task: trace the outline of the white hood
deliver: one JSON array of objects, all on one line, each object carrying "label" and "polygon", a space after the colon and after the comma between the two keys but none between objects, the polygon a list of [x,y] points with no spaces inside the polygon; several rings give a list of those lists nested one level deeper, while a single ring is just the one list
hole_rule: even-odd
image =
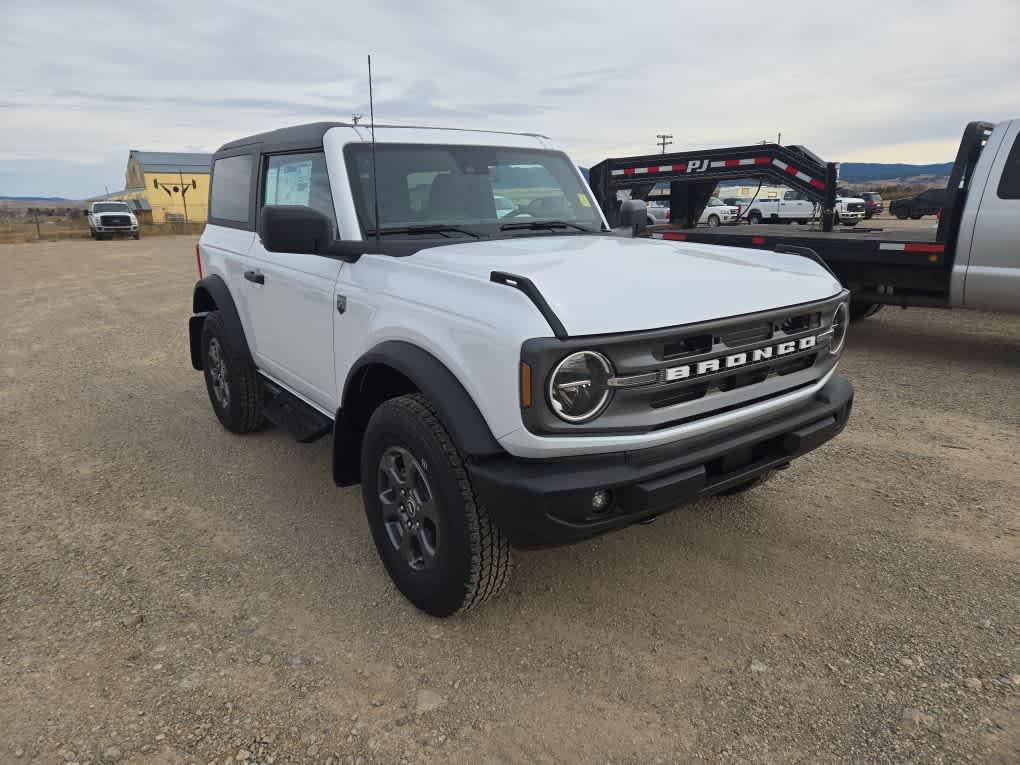
[{"label": "white hood", "polygon": [[[537,235],[517,238],[441,246],[420,251],[413,256],[418,265],[466,274],[488,282],[491,271],[502,271],[531,279],[571,336],[626,332],[659,328],[746,314],[829,298],[843,289],[836,279],[816,263],[802,256],[752,249],[613,236]],[[493,283],[492,289],[508,289]]]}]

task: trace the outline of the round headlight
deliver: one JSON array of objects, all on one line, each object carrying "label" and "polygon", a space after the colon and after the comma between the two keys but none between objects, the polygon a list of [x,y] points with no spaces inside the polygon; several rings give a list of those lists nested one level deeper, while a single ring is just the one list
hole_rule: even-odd
[{"label": "round headlight", "polygon": [[840,353],[845,342],[846,334],[849,323],[849,311],[846,303],[841,302],[837,307],[834,313],[831,325],[832,332],[829,349],[830,353],[834,355]]},{"label": "round headlight", "polygon": [[577,423],[589,420],[597,416],[607,404],[611,393],[608,383],[609,378],[613,376],[612,366],[607,358],[601,354],[593,351],[581,351],[567,356],[555,368],[549,379],[548,391],[550,404],[557,416],[570,423]]}]

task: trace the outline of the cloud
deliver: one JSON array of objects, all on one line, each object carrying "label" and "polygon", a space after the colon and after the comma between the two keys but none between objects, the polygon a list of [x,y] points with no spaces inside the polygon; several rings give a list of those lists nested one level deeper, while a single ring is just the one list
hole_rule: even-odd
[{"label": "cloud", "polygon": [[967,120],[1016,117],[1015,92],[1002,79],[1020,70],[1020,5],[1014,0],[990,0],[980,6],[981,35],[959,34],[974,27],[973,7],[951,2],[900,2],[873,13],[847,14],[844,7],[801,0],[784,4],[780,17],[766,4],[741,5],[738,14],[668,3],[634,14],[619,5],[566,0],[519,0],[513,3],[389,0],[372,3],[239,0],[218,3],[178,0],[170,13],[144,5],[75,0],[49,0],[6,7],[0,41],[0,193],[93,194],[121,183],[129,148],[210,150],[236,137],[299,122],[368,114],[365,53],[373,53],[377,120],[535,132],[551,135],[586,165],[608,156],[654,151],[655,133],[672,132],[676,149],[746,144],[782,132],[784,142],[802,143],[827,160],[899,159],[907,162],[948,161]]}]

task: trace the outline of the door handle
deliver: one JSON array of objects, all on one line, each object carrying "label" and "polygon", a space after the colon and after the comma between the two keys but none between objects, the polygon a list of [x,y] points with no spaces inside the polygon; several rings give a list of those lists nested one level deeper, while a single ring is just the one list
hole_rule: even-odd
[{"label": "door handle", "polygon": [[247,280],[260,285],[265,283],[265,276],[261,273],[253,270],[244,272],[244,278]]}]

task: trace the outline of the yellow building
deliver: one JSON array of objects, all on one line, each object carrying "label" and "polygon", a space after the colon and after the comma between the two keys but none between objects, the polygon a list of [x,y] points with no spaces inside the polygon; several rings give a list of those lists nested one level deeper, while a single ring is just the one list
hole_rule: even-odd
[{"label": "yellow building", "polygon": [[205,222],[207,218],[211,154],[166,152],[154,152],[131,150],[127,165],[124,190],[112,193],[105,197],[129,202],[143,221],[151,215],[151,223],[177,222]]}]

